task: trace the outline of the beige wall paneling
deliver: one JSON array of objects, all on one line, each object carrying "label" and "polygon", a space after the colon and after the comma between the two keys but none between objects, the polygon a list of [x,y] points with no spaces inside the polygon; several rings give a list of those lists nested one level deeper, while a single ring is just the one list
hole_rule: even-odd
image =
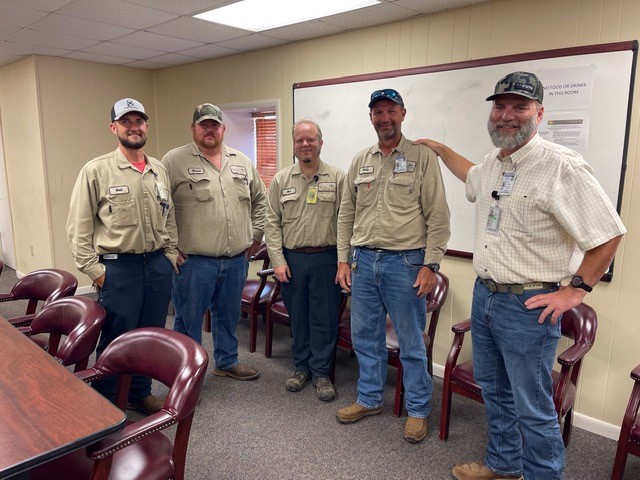
[{"label": "beige wall paneling", "polygon": [[453,45],[454,36],[455,16],[454,11],[447,11],[433,16],[430,22],[428,45],[428,52],[427,65],[435,65],[452,62]]},{"label": "beige wall paneling", "polygon": [[3,122],[3,126],[6,172],[13,223],[17,270],[25,273],[52,265],[52,232],[47,202],[46,166],[43,151],[43,132],[41,124],[37,74],[38,64],[38,57],[30,57],[0,69],[0,111]]},{"label": "beige wall paneling", "polygon": [[603,0],[580,0],[577,15],[577,28],[576,43],[579,45],[588,45],[600,43],[602,27]]},{"label": "beige wall paneling", "polygon": [[634,3],[634,0],[603,0],[602,21],[602,28],[599,43],[615,42],[621,40],[620,34],[620,30],[622,19],[623,4],[629,4]]},{"label": "beige wall paneling", "polygon": [[547,11],[543,16],[541,0],[526,2],[521,2],[510,0],[502,0],[495,2],[491,24],[492,31],[490,56],[499,56],[540,50],[539,46],[540,38],[546,35],[545,29],[546,21],[550,15]]},{"label": "beige wall paneling", "polygon": [[[492,22],[494,8],[496,8],[494,2],[489,2],[471,6],[470,9],[470,18],[468,39],[469,43],[468,50],[469,60],[489,57],[491,54],[492,36],[494,33]],[[497,33],[499,35],[499,28]]]}]

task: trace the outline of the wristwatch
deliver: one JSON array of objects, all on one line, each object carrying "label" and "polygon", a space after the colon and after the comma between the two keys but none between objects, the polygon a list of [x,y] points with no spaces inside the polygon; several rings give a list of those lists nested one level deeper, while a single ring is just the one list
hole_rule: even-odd
[{"label": "wristwatch", "polygon": [[593,288],[585,283],[584,282],[583,277],[578,275],[574,275],[570,281],[570,285],[575,288],[580,288],[584,290],[589,293],[593,290]]},{"label": "wristwatch", "polygon": [[426,264],[425,266],[435,273],[439,271],[440,269],[440,265],[437,263],[428,263],[430,264]]}]

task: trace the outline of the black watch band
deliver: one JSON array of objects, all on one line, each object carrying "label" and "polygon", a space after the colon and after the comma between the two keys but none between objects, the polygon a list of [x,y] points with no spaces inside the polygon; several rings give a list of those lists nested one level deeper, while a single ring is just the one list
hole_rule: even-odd
[{"label": "black watch band", "polygon": [[585,283],[582,276],[576,275],[574,275],[570,281],[570,285],[574,288],[580,288],[584,290],[589,293],[593,290],[593,288]]},{"label": "black watch band", "polygon": [[440,269],[440,265],[437,263],[431,263],[424,265],[435,273],[439,271]]}]

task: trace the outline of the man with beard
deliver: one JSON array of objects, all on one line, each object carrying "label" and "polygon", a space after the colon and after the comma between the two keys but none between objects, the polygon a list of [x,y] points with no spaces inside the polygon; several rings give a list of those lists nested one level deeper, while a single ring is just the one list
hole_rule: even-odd
[{"label": "man with beard", "polygon": [[[466,198],[476,204],[476,214],[473,265],[478,276],[474,285],[472,309],[472,345],[475,381],[481,386],[487,416],[489,441],[484,461],[457,465],[453,470],[454,477],[460,480],[510,478],[561,480],[564,466],[564,448],[552,395],[552,372],[563,312],[580,304],[609,266],[619,243],[626,230],[608,198],[594,177],[591,167],[574,151],[543,139],[536,133],[543,116],[543,85],[534,73],[514,72],[500,79],[488,101],[493,101],[487,127],[496,149],[487,155],[483,163],[475,165],[443,144],[430,140],[418,141],[433,149],[455,176],[466,183]],[[559,282],[570,277],[569,285],[561,286]]]},{"label": "man with beard", "polygon": [[[426,435],[433,381],[428,373],[423,333],[426,325],[426,296],[433,288],[449,236],[449,211],[438,161],[432,150],[413,143],[402,135],[401,126],[406,114],[403,99],[395,89],[384,89],[372,92],[369,104],[370,120],[378,136],[378,142],[358,153],[352,161],[341,203],[338,221],[338,267],[337,280],[344,289],[351,290],[351,323],[352,341],[359,363],[358,397],[356,402],[337,411],[337,420],[342,423],[353,423],[366,416],[379,414],[382,410],[384,385],[386,380],[387,360],[385,325],[388,313],[399,339],[408,418],[404,430],[404,439],[412,444],[422,441]],[[350,247],[353,253],[349,264]]]},{"label": "man with beard", "polygon": [[269,254],[276,278],[281,284],[281,292],[286,308],[290,315],[293,336],[292,353],[295,370],[285,383],[285,389],[294,392],[302,390],[308,380],[312,377],[318,398],[324,402],[335,399],[335,391],[329,377],[333,362],[338,329],[338,312],[340,300],[340,288],[335,281],[337,266],[336,233],[338,211],[345,178],[344,172],[323,162],[320,157],[323,142],[320,127],[310,120],[301,120],[293,126],[294,153],[299,162],[275,174],[269,189],[265,236]]},{"label": "man with beard", "polygon": [[[146,155],[143,151],[147,136],[148,117],[142,104],[130,97],[115,102],[112,109],[110,129],[118,138],[120,145],[115,151],[92,160],[81,169],[72,193],[67,224],[68,237],[77,268],[90,277],[98,293],[99,303],[105,308],[107,316],[97,348],[98,357],[109,343],[123,333],[139,327],[164,327],[170,298],[172,270],[177,258],[177,238],[167,172],[157,160]],[[134,375],[129,395],[129,408],[151,413],[159,411],[164,402],[151,394],[151,378]],[[115,401],[117,378],[110,378],[93,383],[93,387],[110,400]]]},{"label": "man with beard", "polygon": [[225,128],[220,108],[205,102],[195,109],[191,126],[193,142],[174,149],[167,153],[162,160],[169,174],[172,194],[176,207],[176,220],[179,236],[178,272],[173,278],[173,300],[176,313],[174,329],[201,343],[203,317],[208,308],[211,312],[215,367],[213,373],[218,376],[225,376],[238,380],[251,380],[260,376],[257,369],[239,362],[236,329],[241,312],[241,294],[246,281],[249,259],[259,248],[263,236],[266,202],[265,186],[251,160],[242,153],[223,144]]}]

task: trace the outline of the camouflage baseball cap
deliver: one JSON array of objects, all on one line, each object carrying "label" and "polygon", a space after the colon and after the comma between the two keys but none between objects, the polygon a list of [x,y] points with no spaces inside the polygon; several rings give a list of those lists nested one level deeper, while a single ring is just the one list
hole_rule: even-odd
[{"label": "camouflage baseball cap", "polygon": [[210,119],[215,121],[223,125],[222,117],[222,113],[220,109],[216,106],[210,103],[205,103],[198,106],[195,110],[193,116],[193,123],[199,123],[205,120]]},{"label": "camouflage baseball cap", "polygon": [[541,82],[535,74],[528,72],[518,71],[507,75],[498,81],[495,87],[494,94],[486,98],[488,102],[503,94],[513,94],[523,96],[530,99],[536,100],[542,104],[543,98],[543,86]]}]

